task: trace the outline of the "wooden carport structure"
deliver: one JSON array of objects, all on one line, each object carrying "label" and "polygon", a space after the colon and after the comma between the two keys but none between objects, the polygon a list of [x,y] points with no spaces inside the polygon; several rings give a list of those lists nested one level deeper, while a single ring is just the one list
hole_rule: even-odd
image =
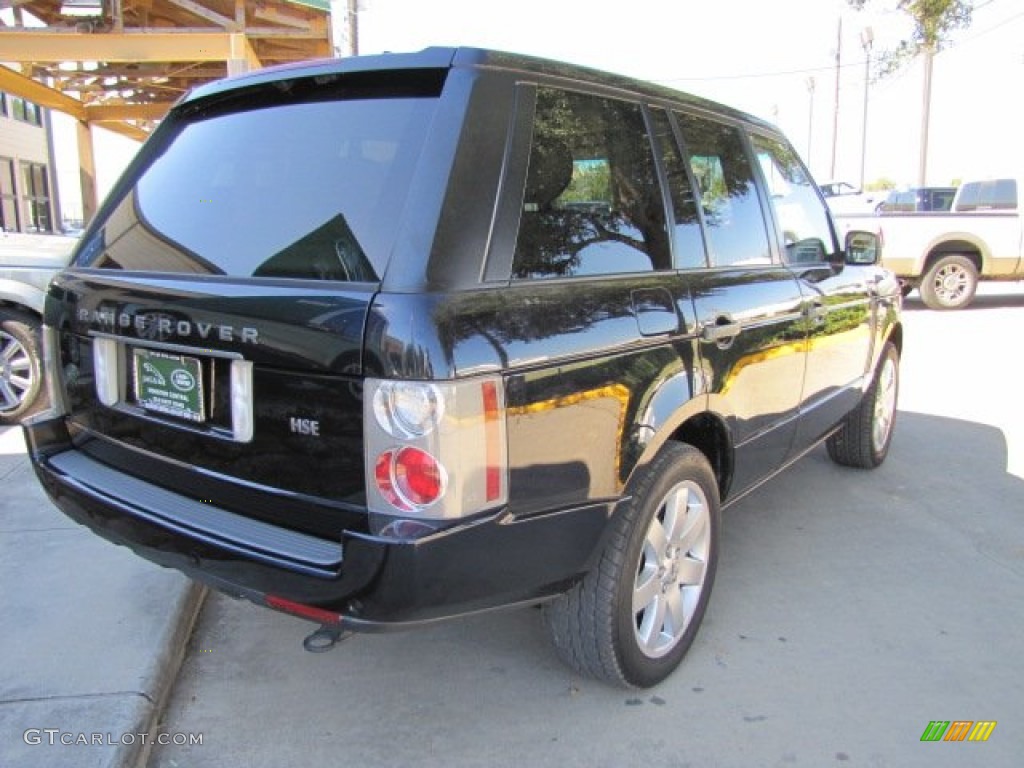
[{"label": "wooden carport structure", "polygon": [[7,8],[14,23],[0,28],[0,66],[0,90],[74,117],[77,122],[84,215],[88,220],[96,208],[95,167],[90,126],[98,125],[142,141],[182,93],[203,82],[265,66],[332,55],[330,1],[321,0],[75,0],[0,0],[0,10]]}]

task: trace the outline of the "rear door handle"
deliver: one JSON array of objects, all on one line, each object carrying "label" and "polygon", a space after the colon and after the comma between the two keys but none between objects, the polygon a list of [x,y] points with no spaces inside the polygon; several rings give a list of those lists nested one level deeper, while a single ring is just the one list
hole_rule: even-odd
[{"label": "rear door handle", "polygon": [[701,340],[708,343],[716,343],[720,344],[729,343],[742,332],[743,328],[742,324],[735,321],[730,315],[720,315],[712,322],[703,324],[701,331]]}]

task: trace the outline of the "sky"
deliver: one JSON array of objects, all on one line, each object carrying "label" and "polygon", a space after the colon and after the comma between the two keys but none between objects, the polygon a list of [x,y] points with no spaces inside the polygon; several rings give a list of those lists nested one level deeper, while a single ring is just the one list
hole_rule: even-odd
[{"label": "sky", "polygon": [[[841,0],[519,0],[513,3],[472,0],[364,0],[360,20],[360,52],[416,50],[429,45],[468,44],[545,56],[639,77],[726,103],[777,123],[808,162],[815,177],[822,182],[834,178],[859,184],[864,110],[865,53],[860,41],[861,29],[872,26],[875,52],[896,46],[912,29],[905,14],[895,10],[896,0],[869,0],[867,10],[859,13]],[[1024,82],[1024,2],[1020,0],[975,0],[974,21],[968,30],[956,33],[953,46],[936,57],[934,65],[927,182],[935,185],[977,174],[1007,173],[1006,164],[1024,167],[1017,133]],[[922,66],[917,62],[896,76],[869,85],[865,180],[883,177],[904,185],[917,182],[922,101]],[[835,57],[841,18],[839,109],[835,168],[831,163],[835,111]],[[815,80],[812,112],[807,80]]]},{"label": "sky", "polygon": [[[906,15],[894,9],[897,0],[868,0],[868,11],[856,12],[843,0],[442,0],[359,0],[360,53],[415,51],[432,45],[473,45],[553,58],[641,78],[728,104],[779,124],[820,182],[836,179],[860,185],[866,58],[859,38],[865,25],[873,28],[875,53],[895,46],[912,31]],[[972,27],[954,34],[953,44],[935,58],[926,183],[939,185],[978,175],[1003,175],[1024,172],[1024,151],[1017,137],[1024,82],[1024,0],[976,0]],[[897,75],[869,84],[864,177],[869,182],[884,178],[902,186],[917,183],[922,105],[922,67],[916,61]],[[98,188],[106,193],[137,144],[97,130]],[[836,50],[840,52],[838,116],[836,120]],[[70,159],[57,162],[77,174],[72,146]],[[833,165],[833,125],[837,126]]]}]

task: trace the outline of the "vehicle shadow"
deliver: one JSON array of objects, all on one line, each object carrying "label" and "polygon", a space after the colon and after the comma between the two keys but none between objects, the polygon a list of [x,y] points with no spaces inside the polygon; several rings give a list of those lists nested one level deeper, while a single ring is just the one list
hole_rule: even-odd
[{"label": "vehicle shadow", "polygon": [[[678,755],[678,739],[664,737],[685,724],[688,759],[694,764],[745,764],[743,755],[765,755],[764,765],[786,764],[797,750],[813,765],[832,757],[847,732],[870,737],[872,753],[890,765],[917,765],[923,700],[931,709],[1006,717],[1019,706],[1019,660],[1024,653],[1024,604],[1019,599],[1024,573],[1024,481],[1006,472],[1007,444],[1001,430],[981,424],[901,411],[888,461],[872,473],[835,466],[820,448],[726,512],[718,579],[704,625],[681,668],[653,691],[621,691],[578,676],[560,663],[548,642],[539,610],[528,609],[479,615],[407,633],[353,636],[327,655],[303,653],[299,642],[312,625],[218,596],[209,599],[164,721],[168,730],[215,732],[217,747],[158,751],[155,765],[186,764],[201,751],[210,765],[261,742],[264,724],[272,721],[310,759],[343,743],[353,764],[390,764],[473,765],[485,754],[490,765],[625,765],[635,763],[637,742],[659,761]],[[986,744],[995,765],[1016,747]],[[290,746],[275,748],[273,764],[287,763]],[[984,663],[959,663],[984,649]]]},{"label": "vehicle shadow", "polygon": [[[1024,509],[1024,481],[1006,472],[1007,447],[1002,431],[986,425],[901,411],[888,462],[870,473],[833,465],[822,447],[726,511],[724,518],[723,551],[711,614],[719,629],[731,622],[730,616],[743,602],[744,584],[770,581],[773,575],[756,565],[769,543],[774,556],[796,563],[806,573],[833,568],[841,551],[849,551],[852,536],[868,524],[890,529],[885,540],[857,553],[860,562],[869,573],[899,553],[907,553],[939,525],[956,533],[956,541],[1024,576],[1024,535],[1019,524],[1019,510]],[[420,690],[449,685],[452,678],[476,678],[476,684],[511,674],[522,688],[549,688],[552,677],[563,681],[554,687],[566,690],[575,676],[562,668],[546,642],[539,611],[529,609],[480,615],[406,633],[356,637],[328,656],[312,657],[298,652],[300,636],[306,625],[246,606],[246,611],[232,611],[240,626],[225,634],[206,618],[200,635],[266,637],[264,624],[274,624],[295,637],[276,649],[265,647],[259,651],[311,660],[309,685],[317,686],[316,676],[335,673],[360,676],[384,673]],[[887,596],[867,590],[862,596],[864,611],[883,611]],[[698,640],[686,667],[706,665],[707,643]],[[352,649],[358,646],[360,663],[352,669]],[[676,678],[682,682],[689,674],[684,670]]]}]

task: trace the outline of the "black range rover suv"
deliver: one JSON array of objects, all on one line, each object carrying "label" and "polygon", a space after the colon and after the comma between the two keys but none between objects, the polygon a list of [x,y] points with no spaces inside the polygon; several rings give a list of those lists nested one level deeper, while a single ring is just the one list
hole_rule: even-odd
[{"label": "black range rover suv", "polygon": [[73,519],[153,560],[229,593],[342,630],[380,631],[500,606],[541,603],[559,654],[580,671],[617,684],[651,686],[673,671],[692,642],[708,601],[718,556],[720,506],[741,497],[823,440],[839,463],[872,468],[885,458],[893,431],[901,340],[898,283],[879,265],[875,236],[853,232],[841,244],[815,185],[788,142],[769,124],[705,100],[605,73],[491,51],[429,49],[417,54],[356,58],[267,70],[201,87],[182,100],[147,142],[82,238],[71,266],[56,278],[47,296],[44,338],[53,407],[25,426],[32,462],[50,497]]}]

